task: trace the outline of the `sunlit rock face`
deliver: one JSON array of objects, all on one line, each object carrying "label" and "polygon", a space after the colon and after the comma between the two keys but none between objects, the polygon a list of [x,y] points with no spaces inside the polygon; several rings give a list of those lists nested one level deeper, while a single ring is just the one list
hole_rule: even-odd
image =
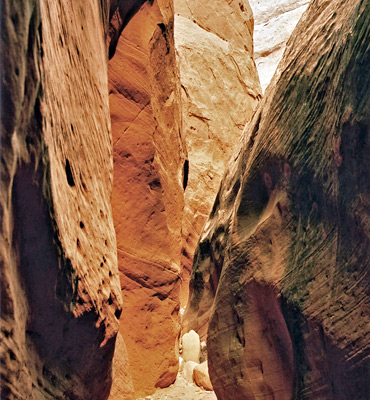
[{"label": "sunlit rock face", "polygon": [[369,163],[370,88],[368,79],[370,27],[369,3],[364,0],[345,0],[338,2],[315,0],[311,4],[292,35],[277,75],[267,91],[243,137],[240,148],[225,174],[210,217],[204,228],[195,256],[191,283],[192,291],[189,306],[205,323],[210,315],[207,345],[210,377],[218,399],[319,399],[367,399],[370,388],[369,373],[370,256],[369,223],[370,188]]},{"label": "sunlit rock face", "polygon": [[[109,64],[109,94],[112,123],[114,158],[114,181],[112,203],[113,213],[117,235],[118,259],[124,308],[121,320],[120,331],[126,343],[136,397],[142,397],[153,392],[156,388],[168,386],[175,380],[178,368],[177,342],[180,330],[179,317],[180,262],[181,246],[181,223],[184,204],[183,189],[184,148],[181,140],[178,83],[173,40],[173,10],[170,1],[145,2],[122,31]],[[123,377],[127,372],[122,368]],[[110,33],[117,31],[111,27]]]},{"label": "sunlit rock face", "polygon": [[254,28],[254,57],[257,67],[263,91],[270,82],[286,47],[286,43],[302,14],[306,9],[310,0],[277,0],[273,1],[267,0],[250,0],[250,4],[252,9],[255,23]]},{"label": "sunlit rock face", "polygon": [[1,6],[2,89],[1,142],[1,269],[1,399],[106,399],[109,393],[111,382],[111,363],[122,303],[116,257],[116,241],[110,205],[113,161],[108,100],[107,63],[104,22],[108,20],[108,4],[104,1],[91,1],[88,8],[84,1],[56,0],[5,2]]},{"label": "sunlit rock face", "polygon": [[[251,119],[252,113],[262,95],[257,73],[253,59],[253,19],[251,10],[247,1],[237,1],[215,0],[212,4],[199,0],[175,0],[175,35],[176,57],[179,68],[181,88],[181,102],[182,130],[187,150],[186,170],[184,178],[185,196],[185,205],[182,229],[184,243],[182,253],[182,302],[186,304],[188,293],[188,283],[194,251],[202,228],[211,210],[223,173],[235,147],[239,140],[245,123]],[[186,316],[184,320],[184,329],[189,330],[188,323],[192,316]]]}]

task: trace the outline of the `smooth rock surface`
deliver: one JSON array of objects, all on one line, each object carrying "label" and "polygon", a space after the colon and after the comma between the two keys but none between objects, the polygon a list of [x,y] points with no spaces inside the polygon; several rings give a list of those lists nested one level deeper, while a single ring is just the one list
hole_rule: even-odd
[{"label": "smooth rock surface", "polygon": [[254,56],[263,92],[270,82],[274,74],[278,64],[284,52],[288,40],[297,23],[309,4],[309,0],[276,0],[272,2],[269,0],[250,0],[250,5],[253,11],[254,23]]},{"label": "smooth rock surface", "polygon": [[185,361],[183,367],[182,374],[184,378],[185,379],[189,382],[193,382],[193,372],[195,368],[195,367],[199,365],[197,362],[193,361]]},{"label": "smooth rock surface", "polygon": [[109,64],[109,94],[112,124],[114,160],[114,180],[112,200],[113,215],[117,236],[118,256],[122,293],[125,306],[121,319],[120,331],[126,343],[136,397],[144,396],[154,392],[156,388],[168,386],[175,380],[178,368],[179,304],[181,237],[182,210],[184,204],[182,182],[184,152],[180,134],[180,124],[179,99],[173,39],[173,12],[170,1],[155,1],[151,3],[147,2],[139,9],[122,31]]},{"label": "smooth rock surface", "polygon": [[208,361],[205,361],[194,368],[193,375],[194,382],[200,387],[201,387],[206,390],[212,391],[213,389],[212,383],[211,383],[209,375],[208,366]]},{"label": "smooth rock surface", "polygon": [[[370,270],[370,233],[369,229],[370,179],[368,166],[370,162],[370,91],[368,75],[369,66],[370,18],[369,2],[362,0],[344,0],[337,2],[314,0],[295,29],[276,75],[245,132],[240,149],[225,174],[210,217],[204,228],[195,257],[192,275],[192,293],[188,309],[205,322],[210,315],[207,344],[210,377],[218,399],[341,399],[367,399],[369,391],[370,349]],[[216,292],[214,303],[209,302]]]},{"label": "smooth rock surface", "polygon": [[1,327],[1,399],[107,399],[111,384],[111,364],[122,301],[117,267],[116,242],[110,203],[113,171],[108,95],[105,21],[108,17],[108,2],[92,0],[87,8],[84,1],[56,0],[6,2],[1,2],[1,95],[1,231],[0,235]]},{"label": "smooth rock surface", "polygon": [[[187,158],[184,170],[185,205],[182,228],[183,241],[181,302],[185,305],[188,297],[188,283],[194,251],[202,228],[209,214],[224,171],[234,149],[240,138],[245,123],[250,120],[254,109],[261,97],[261,90],[257,73],[253,58],[253,22],[252,13],[247,0],[238,1],[214,0],[211,6],[202,0],[175,0],[175,34],[176,57],[180,72],[182,129],[187,151]],[[191,328],[192,316],[184,316],[185,331]]]},{"label": "smooth rock surface", "polygon": [[189,361],[193,361],[197,363],[199,363],[199,359],[201,348],[199,335],[193,330],[190,331],[183,335],[182,340],[182,357],[185,362]]}]

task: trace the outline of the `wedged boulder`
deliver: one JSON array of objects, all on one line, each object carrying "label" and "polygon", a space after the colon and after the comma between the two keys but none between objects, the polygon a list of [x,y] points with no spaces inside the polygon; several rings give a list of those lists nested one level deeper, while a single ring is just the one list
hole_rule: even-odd
[{"label": "wedged boulder", "polygon": [[[210,217],[205,226],[195,256],[192,275],[192,292],[188,307],[205,322],[210,315],[207,344],[210,377],[218,399],[291,398],[366,399],[370,389],[369,372],[370,254],[369,219],[370,179],[368,166],[370,161],[370,89],[368,80],[370,27],[369,2],[362,0],[334,2],[314,0],[298,24],[289,41],[282,62],[241,142],[241,147],[225,174]],[[208,306],[215,292],[215,297],[211,307],[202,307],[203,298]]]},{"label": "wedged boulder", "polygon": [[[118,257],[122,293],[125,306],[121,319],[120,331],[126,343],[136,397],[143,397],[154,392],[156,388],[170,385],[176,378],[178,367],[178,352],[176,348],[180,329],[178,313],[179,303],[181,238],[182,211],[184,203],[182,181],[184,158],[184,148],[180,134],[180,121],[178,83],[173,40],[173,12],[170,1],[155,1],[144,4],[135,14],[122,31],[109,64],[109,94],[112,124],[114,163],[114,177],[112,201],[113,215],[117,237]],[[117,30],[111,27],[114,35]]]},{"label": "wedged boulder", "polygon": [[122,301],[117,265],[116,242],[110,203],[112,184],[112,157],[107,78],[106,22],[108,17],[108,1],[85,2],[72,0],[12,1],[5,0],[1,4],[1,166],[1,196],[0,268],[1,294],[1,399],[107,399],[111,384],[111,364]]},{"label": "wedged boulder", "polygon": [[208,370],[208,361],[205,361],[194,368],[193,373],[193,379],[196,384],[200,387],[206,390],[212,391],[213,389],[212,383],[211,383]]},{"label": "wedged boulder", "polygon": [[[175,0],[175,27],[174,31],[177,63],[179,68],[181,89],[181,112],[183,136],[186,144],[187,156],[184,166],[185,205],[182,228],[183,244],[181,264],[182,268],[182,285],[181,302],[186,305],[188,297],[188,283],[194,251],[202,228],[210,212],[225,168],[239,140],[246,122],[250,120],[254,109],[261,97],[261,90],[257,73],[253,58],[253,16],[248,2],[244,0],[214,0],[211,5],[201,0]],[[192,325],[192,316],[185,315],[183,320],[186,330],[194,329],[203,336],[203,332],[199,331],[200,326]]]},{"label": "wedged boulder", "polygon": [[193,330],[192,330],[182,336],[182,352],[181,356],[185,362],[189,361],[193,361],[199,364],[199,360],[201,348],[199,335]]}]

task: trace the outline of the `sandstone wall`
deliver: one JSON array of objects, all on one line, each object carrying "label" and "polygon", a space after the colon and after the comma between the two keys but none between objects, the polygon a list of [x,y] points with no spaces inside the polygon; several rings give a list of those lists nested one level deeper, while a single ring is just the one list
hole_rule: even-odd
[{"label": "sandstone wall", "polygon": [[291,34],[302,14],[306,9],[310,0],[276,0],[272,2],[268,0],[250,0],[250,4],[253,11],[253,15],[255,23],[254,32],[254,58],[256,63],[263,92],[270,82],[275,72],[277,66],[284,52],[288,40]]},{"label": "sandstone wall", "polygon": [[[235,147],[239,141],[245,123],[250,120],[254,109],[262,95],[257,73],[253,58],[253,19],[251,10],[247,1],[238,1],[214,0],[211,5],[199,0],[175,0],[175,37],[176,57],[179,68],[181,88],[181,102],[182,130],[187,149],[186,174],[184,182],[185,192],[185,206],[182,226],[183,244],[181,268],[183,277],[182,303],[186,305],[188,294],[188,283],[194,251],[202,228],[209,214],[224,171]],[[187,330],[188,322],[185,317],[183,329]]]},{"label": "sandstone wall", "polygon": [[1,7],[2,48],[1,163],[1,346],[2,399],[107,399],[111,383],[111,362],[122,303],[116,257],[116,242],[110,203],[112,184],[112,158],[108,96],[105,22],[108,18],[108,4],[104,1],[92,1],[87,8],[84,1],[62,0],[25,1],[3,1]]},{"label": "sandstone wall", "polygon": [[[124,309],[121,319],[120,330],[127,346],[136,397],[152,393],[156,387],[166,387],[174,381],[178,370],[178,357],[176,346],[180,329],[178,313],[179,307],[181,236],[181,225],[183,205],[183,166],[185,158],[180,129],[179,99],[173,39],[173,9],[170,1],[145,2],[122,31],[109,64],[109,94],[111,111],[114,155],[114,181],[112,203],[117,239],[119,266]],[[113,33],[118,29],[110,29]]]},{"label": "sandstone wall", "polygon": [[369,213],[369,158],[370,92],[368,76],[369,56],[369,3],[364,0],[332,2],[324,0],[314,0],[288,42],[288,48],[271,85],[243,137],[241,148],[225,174],[210,217],[205,226],[196,252],[192,274],[190,308],[205,324],[210,315],[207,344],[210,376],[218,399],[319,399],[367,399],[369,391],[369,280],[370,250]]}]

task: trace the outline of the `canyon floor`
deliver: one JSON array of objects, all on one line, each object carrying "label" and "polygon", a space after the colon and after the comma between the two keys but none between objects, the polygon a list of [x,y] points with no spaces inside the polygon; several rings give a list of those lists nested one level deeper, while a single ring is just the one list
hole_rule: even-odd
[{"label": "canyon floor", "polygon": [[139,400],[199,400],[218,400],[213,392],[204,390],[194,384],[189,382],[180,375],[175,382],[175,383],[168,387],[163,389],[159,389],[155,394],[138,399]]}]

